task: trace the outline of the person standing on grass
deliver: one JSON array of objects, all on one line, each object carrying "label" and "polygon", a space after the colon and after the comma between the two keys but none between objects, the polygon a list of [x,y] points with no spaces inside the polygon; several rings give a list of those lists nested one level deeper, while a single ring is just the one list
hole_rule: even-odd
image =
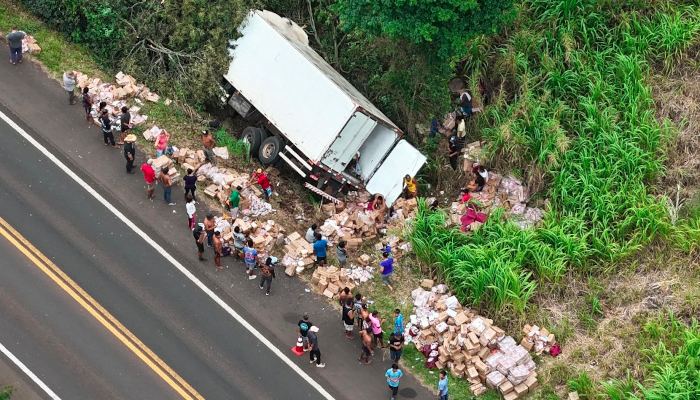
[{"label": "person standing on grass", "polygon": [[460,95],[459,101],[458,105],[463,114],[467,117],[471,116],[472,112],[472,97],[468,90],[463,89]]},{"label": "person standing on grass", "polygon": [[194,198],[190,195],[188,195],[186,199],[186,210],[188,217],[188,225],[191,230],[193,230],[194,229],[196,208]]},{"label": "person standing on grass", "polygon": [[229,199],[231,211],[231,214],[232,220],[236,220],[239,212],[240,194],[242,190],[242,186],[237,186],[232,192]]},{"label": "person standing on grass", "polygon": [[309,347],[308,334],[309,330],[313,325],[313,323],[309,321],[309,315],[305,313],[302,318],[298,323],[298,335],[302,338],[303,348],[305,352],[309,351]]},{"label": "person standing on grass", "polygon": [[256,266],[258,253],[256,249],[254,249],[252,240],[248,238],[247,244],[244,248],[244,255],[245,263],[249,280],[254,280],[257,276],[253,274]]},{"label": "person standing on grass", "polygon": [[109,144],[111,144],[113,148],[117,149],[120,147],[116,145],[114,138],[112,130],[112,123],[109,117],[107,109],[103,109],[99,118],[103,134],[104,144],[106,146]]},{"label": "person standing on grass", "polygon": [[206,261],[207,259],[203,257],[204,249],[204,241],[206,237],[205,233],[203,232],[202,225],[198,224],[194,229],[193,234],[198,250],[198,257],[199,261]]},{"label": "person standing on grass", "polygon": [[126,161],[126,173],[132,174],[137,171],[133,170],[135,158],[136,146],[136,136],[130,133],[124,140],[125,144],[123,150]]},{"label": "person standing on grass", "polygon": [[193,168],[188,168],[185,175],[183,179],[185,184],[185,198],[187,198],[188,194],[191,194],[192,198],[196,198],[196,186],[197,178],[194,174]]},{"label": "person standing on grass", "polygon": [[17,25],[13,25],[12,30],[6,37],[9,46],[10,52],[10,62],[12,65],[16,65],[16,63],[22,63],[22,41],[26,35],[26,33],[22,31],[19,31]]},{"label": "person standing on grass", "polygon": [[120,137],[122,144],[124,141],[126,136],[130,135],[131,123],[132,125],[131,115],[128,108],[126,106],[122,106],[121,110],[120,125]]},{"label": "person standing on grass", "polygon": [[169,167],[162,167],[161,174],[161,183],[163,184],[164,194],[164,200],[169,206],[173,206],[177,204],[172,201],[171,193],[172,191],[172,180],[169,174]]},{"label": "person standing on grass", "polygon": [[308,336],[310,355],[310,363],[316,362],[317,368],[324,368],[326,363],[321,363],[321,353],[318,346],[318,342],[317,333],[320,329],[316,326],[310,326]]},{"label": "person standing on grass", "polygon": [[390,278],[393,273],[393,264],[394,258],[390,257],[390,253],[384,251],[383,256],[384,260],[380,264],[381,281],[387,286],[390,292],[393,292],[393,288],[391,285]]},{"label": "person standing on grass", "polygon": [[267,287],[266,296],[269,296],[272,282],[273,279],[276,278],[275,274],[274,265],[272,257],[268,257],[264,265],[262,265],[260,269],[261,273],[261,279],[259,287],[262,290],[266,284]]},{"label": "person standing on grass", "polygon": [[204,228],[207,235],[207,245],[209,248],[213,247],[213,243],[212,240],[214,233],[215,226],[215,222],[214,215],[212,214],[207,214],[204,221]]},{"label": "person standing on grass", "polygon": [[306,241],[310,243],[314,243],[316,239],[316,231],[318,227],[315,223],[311,225],[311,226],[307,231],[305,237]]},{"label": "person standing on grass", "polygon": [[402,352],[404,343],[404,339],[403,336],[397,333],[394,333],[390,336],[389,341],[390,353],[390,357],[393,362],[398,363],[402,356]]},{"label": "person standing on grass", "polygon": [[154,191],[156,178],[155,177],[155,172],[152,167],[153,159],[148,159],[146,163],[142,165],[141,169],[143,173],[144,179],[147,184],[147,199],[152,200],[154,196]]},{"label": "person standing on grass", "polygon": [[372,361],[371,357],[374,353],[372,349],[372,340],[370,334],[370,329],[364,329],[360,331],[362,342],[361,352],[358,361],[362,362],[364,360],[365,365],[371,365]]},{"label": "person standing on grass", "polygon": [[345,335],[347,339],[354,339],[353,331],[354,327],[354,323],[355,313],[352,299],[347,299],[342,306],[342,319],[345,331]]},{"label": "person standing on grass", "polygon": [[68,93],[68,97],[69,105],[73,105],[76,103],[75,100],[76,75],[75,71],[70,70],[63,73],[63,82],[64,88]]},{"label": "person standing on grass", "polygon": [[452,134],[448,141],[448,155],[450,164],[453,170],[457,172],[458,164],[459,152],[457,136]]},{"label": "person standing on grass", "polygon": [[201,142],[202,140],[203,149],[207,161],[214,165],[216,164],[216,161],[213,150],[216,146],[216,142],[214,138],[210,134],[208,130],[203,130],[202,135]]},{"label": "person standing on grass", "polygon": [[220,271],[225,269],[221,265],[221,258],[223,255],[222,250],[223,248],[221,236],[221,233],[219,229],[215,229],[214,232],[213,242],[214,244],[214,259],[216,270]]},{"label": "person standing on grass", "polygon": [[313,250],[316,257],[316,264],[319,266],[325,266],[327,259],[327,240],[323,239],[321,233],[315,233],[316,240],[313,245]]},{"label": "person standing on grass", "polygon": [[437,394],[438,396],[438,400],[448,400],[448,382],[447,373],[445,370],[441,370],[439,374],[438,390]]},{"label": "person standing on grass", "polygon": [[255,173],[251,177],[248,183],[249,187],[252,183],[254,181],[260,185],[264,193],[265,197],[268,202],[270,201],[270,196],[272,193],[270,182],[268,178],[262,169],[258,168]]},{"label": "person standing on grass", "polygon": [[82,91],[82,103],[84,110],[86,114],[86,122],[88,126],[94,123],[91,113],[93,104],[93,100],[89,93],[89,88],[86,86]]},{"label": "person standing on grass", "polygon": [[340,241],[336,247],[336,255],[339,265],[341,268],[345,268],[347,264],[347,253],[346,246],[347,242],[345,241]]},{"label": "person standing on grass", "polygon": [[399,369],[398,364],[393,363],[390,369],[385,373],[386,379],[387,377],[387,382],[392,393],[391,400],[394,400],[398,393],[399,382],[404,373]]},{"label": "person standing on grass", "polygon": [[160,133],[156,139],[154,145],[156,149],[156,153],[157,157],[159,157],[165,154],[170,136],[170,133],[163,129],[162,129]]},{"label": "person standing on grass", "polygon": [[395,322],[395,327],[393,331],[393,333],[397,333],[401,335],[405,334],[404,333],[404,330],[403,317],[401,313],[400,309],[396,308],[394,312]]},{"label": "person standing on grass", "polygon": [[382,348],[386,347],[383,340],[382,321],[379,317],[379,313],[375,309],[369,316],[373,337],[373,346],[377,347],[378,344]]},{"label": "person standing on grass", "polygon": [[243,251],[245,246],[246,237],[241,231],[239,226],[235,226],[233,229],[234,249],[234,254],[235,258],[239,259],[243,259],[244,255]]}]

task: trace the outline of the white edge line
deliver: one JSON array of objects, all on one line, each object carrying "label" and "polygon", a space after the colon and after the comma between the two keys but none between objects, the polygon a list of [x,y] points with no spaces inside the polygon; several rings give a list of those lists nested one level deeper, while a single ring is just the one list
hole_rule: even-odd
[{"label": "white edge line", "polygon": [[48,395],[55,400],[60,400],[60,398],[38,377],[23,363],[8,350],[5,346],[0,343],[0,351],[5,355],[16,365],[44,391]]},{"label": "white edge line", "polygon": [[[104,198],[96,191],[30,135],[0,110],[0,117],[30,143],[48,158],[110,211],[145,241],[149,244],[219,305],[238,322],[250,332],[286,364],[324,397],[329,400],[335,400],[325,389],[294,363],[253,326],[227,304],[164,249]],[[28,375],[32,373],[27,370]]]}]

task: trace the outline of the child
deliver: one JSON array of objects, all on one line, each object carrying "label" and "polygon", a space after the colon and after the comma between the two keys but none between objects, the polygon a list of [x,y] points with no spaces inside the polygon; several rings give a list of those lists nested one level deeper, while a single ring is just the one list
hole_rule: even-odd
[{"label": "child", "polygon": [[346,246],[346,242],[344,241],[340,241],[336,248],[336,254],[338,261],[339,265],[341,268],[345,268],[347,264],[347,252],[345,248]]}]

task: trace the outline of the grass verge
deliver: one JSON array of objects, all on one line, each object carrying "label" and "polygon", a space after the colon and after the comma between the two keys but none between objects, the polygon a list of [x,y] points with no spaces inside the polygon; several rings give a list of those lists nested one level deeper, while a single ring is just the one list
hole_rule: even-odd
[{"label": "grass verge", "polygon": [[12,396],[13,391],[13,387],[11,386],[6,386],[2,388],[0,388],[0,400],[9,400]]}]

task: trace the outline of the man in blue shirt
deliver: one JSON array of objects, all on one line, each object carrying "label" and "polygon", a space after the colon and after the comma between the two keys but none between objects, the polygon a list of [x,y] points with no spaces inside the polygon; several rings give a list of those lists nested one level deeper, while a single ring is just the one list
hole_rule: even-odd
[{"label": "man in blue shirt", "polygon": [[385,375],[387,378],[387,382],[392,392],[391,400],[394,400],[398,393],[399,381],[403,374],[401,370],[399,369],[398,365],[394,363],[391,368],[387,370]]},{"label": "man in blue shirt", "polygon": [[448,384],[447,375],[446,371],[442,370],[439,375],[438,392],[438,396],[439,400],[448,400]]},{"label": "man in blue shirt", "polygon": [[254,274],[254,270],[256,266],[257,262],[257,257],[258,253],[256,249],[254,249],[254,244],[252,240],[248,238],[247,245],[243,250],[246,268],[249,276],[249,280],[253,280],[257,277]]},{"label": "man in blue shirt", "polygon": [[391,286],[390,277],[393,272],[393,264],[394,258],[390,257],[390,253],[384,251],[383,256],[384,260],[380,264],[381,281],[388,287],[390,292],[393,292],[393,287]]},{"label": "man in blue shirt", "polygon": [[397,333],[400,335],[404,335],[403,317],[401,313],[400,309],[395,309],[395,328],[393,332],[393,333]]},{"label": "man in blue shirt", "polygon": [[315,234],[316,241],[314,242],[313,247],[314,253],[316,257],[316,264],[319,266],[324,266],[326,262],[327,254],[327,240],[322,238],[322,236],[319,232]]}]

